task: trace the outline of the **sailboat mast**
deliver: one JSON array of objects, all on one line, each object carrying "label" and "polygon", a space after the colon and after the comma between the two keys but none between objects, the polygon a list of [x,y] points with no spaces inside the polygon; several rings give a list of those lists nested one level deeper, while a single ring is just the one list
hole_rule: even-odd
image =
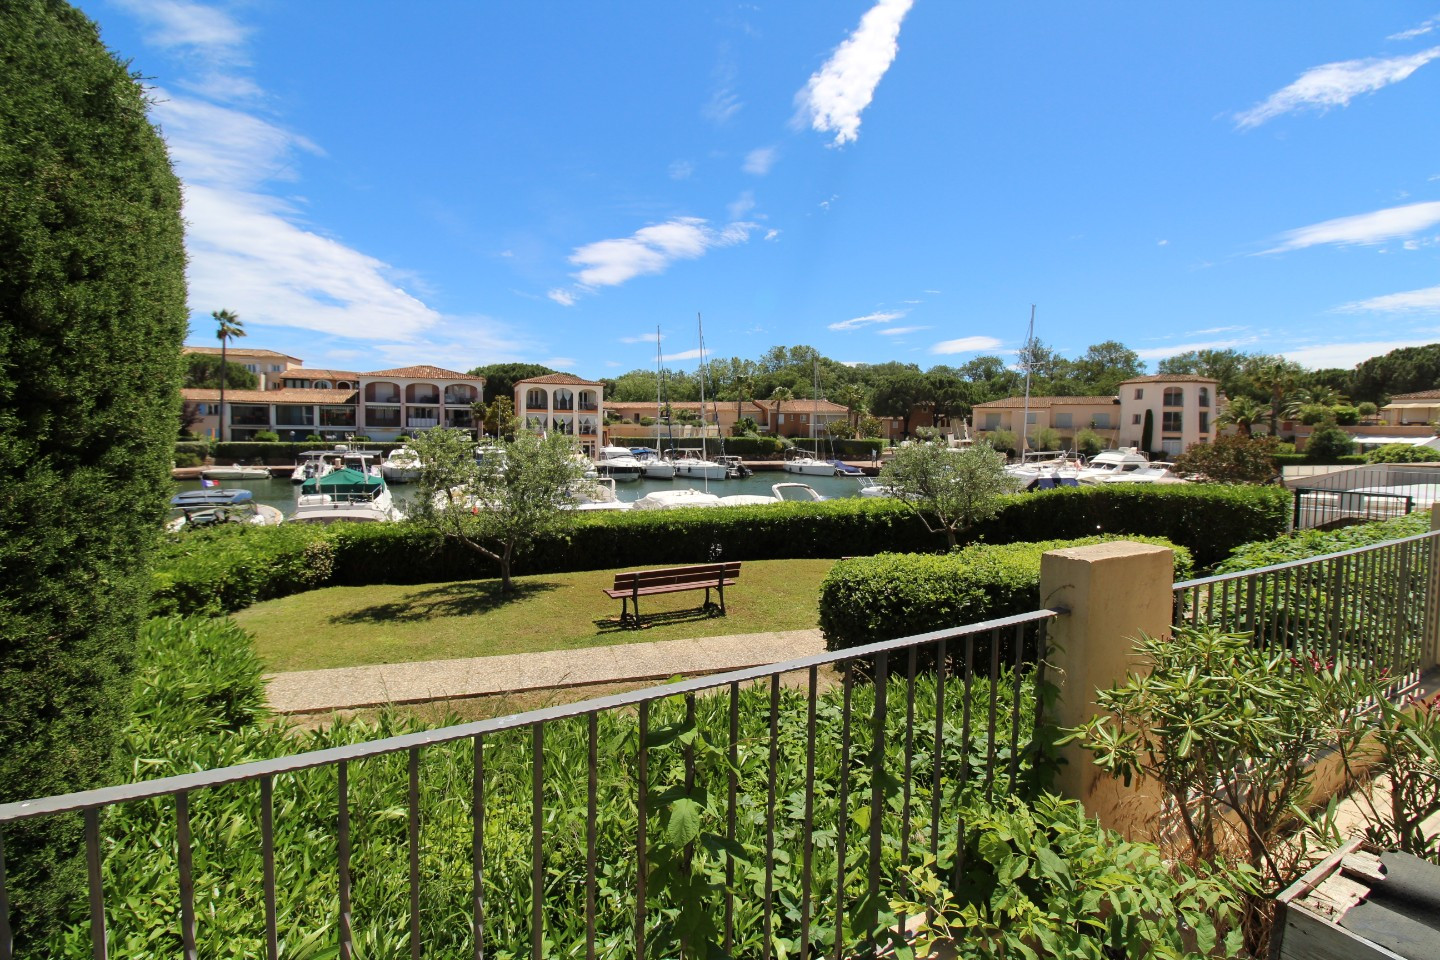
[{"label": "sailboat mast", "polygon": [[701,433],[701,459],[708,459],[706,444],[705,388],[705,366],[703,332],[703,323],[700,314],[697,310],[697,327],[699,346],[699,378]]},{"label": "sailboat mast", "polygon": [[1028,446],[1029,406],[1031,383],[1031,375],[1033,360],[1032,346],[1034,337],[1033,331],[1034,327],[1035,306],[1033,303],[1023,355],[1025,368],[1025,386],[1023,419],[1021,427],[1021,461],[1024,461]]},{"label": "sailboat mast", "polygon": [[819,400],[818,381],[818,358],[812,358],[812,375],[813,379],[812,390],[812,414],[811,423],[812,457],[819,460],[819,453],[817,439],[818,405]]},{"label": "sailboat mast", "polygon": [[[663,357],[661,345],[661,327],[657,324],[656,342],[657,346],[657,409],[655,442],[658,449],[663,450],[660,438],[660,426],[664,416],[664,390]],[[673,452],[673,436],[671,446]]]}]

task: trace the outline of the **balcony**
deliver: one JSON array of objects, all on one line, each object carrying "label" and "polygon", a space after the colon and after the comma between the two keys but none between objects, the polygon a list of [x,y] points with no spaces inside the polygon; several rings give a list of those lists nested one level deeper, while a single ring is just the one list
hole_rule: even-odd
[{"label": "balcony", "polygon": [[439,425],[439,418],[429,417],[411,417],[406,419],[406,427],[414,429],[426,429],[435,427]]}]

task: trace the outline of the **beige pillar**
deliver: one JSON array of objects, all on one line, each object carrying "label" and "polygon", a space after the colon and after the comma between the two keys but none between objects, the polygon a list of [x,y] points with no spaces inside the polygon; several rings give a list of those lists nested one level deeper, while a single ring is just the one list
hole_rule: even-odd
[{"label": "beige pillar", "polygon": [[[1042,556],[1040,593],[1044,606],[1068,608],[1069,613],[1050,623],[1050,662],[1056,669],[1055,682],[1061,687],[1055,721],[1063,728],[1076,728],[1097,714],[1095,691],[1117,685],[1130,673],[1148,668],[1135,658],[1132,639],[1143,633],[1153,636],[1168,635],[1171,626],[1174,555],[1168,548],[1125,541],[1114,542],[1052,551]],[[1106,826],[1139,840],[1151,838],[1158,819],[1160,791],[1155,783],[1125,785],[1093,764],[1090,752],[1072,742],[1061,749],[1062,766],[1056,782],[1059,794],[1082,802],[1087,812]]]},{"label": "beige pillar", "polygon": [[[1430,541],[1429,565],[1425,614],[1424,640],[1419,668],[1423,672],[1440,664],[1440,542]],[[1432,505],[1430,528],[1432,532],[1440,529],[1440,502]]]}]

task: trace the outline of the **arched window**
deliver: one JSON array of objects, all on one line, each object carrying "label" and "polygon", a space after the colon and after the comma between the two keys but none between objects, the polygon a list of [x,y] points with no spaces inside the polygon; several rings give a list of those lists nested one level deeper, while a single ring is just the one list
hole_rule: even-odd
[{"label": "arched window", "polygon": [[574,410],[574,396],[573,392],[564,388],[556,390],[554,394],[554,409],[559,410]]},{"label": "arched window", "polygon": [[538,388],[530,388],[526,394],[526,409],[545,409],[547,405],[544,391]]},{"label": "arched window", "polygon": [[365,384],[365,401],[372,403],[400,403],[400,392],[397,384],[389,382],[378,381]]},{"label": "arched window", "polygon": [[335,382],[335,389],[354,389],[354,384],[349,381],[340,380]]},{"label": "arched window", "polygon": [[586,389],[579,392],[578,399],[579,410],[593,410],[597,409],[597,403],[595,391]]},{"label": "arched window", "polygon": [[1202,386],[1198,388],[1198,403],[1200,408],[1210,408],[1210,403],[1209,391],[1208,387]]},{"label": "arched window", "polygon": [[476,389],[472,386],[464,384],[450,384],[445,387],[445,404],[450,405],[460,405],[473,403],[476,399]]},{"label": "arched window", "polygon": [[437,385],[428,383],[415,383],[407,386],[405,391],[406,395],[406,402],[410,404],[438,404],[440,399],[440,392]]},{"label": "arched window", "polygon": [[1168,407],[1183,407],[1183,389],[1176,387],[1169,387],[1164,389],[1163,398],[1163,406]]},{"label": "arched window", "polygon": [[330,385],[329,381],[323,380],[316,380],[313,385],[315,389],[330,389]]}]

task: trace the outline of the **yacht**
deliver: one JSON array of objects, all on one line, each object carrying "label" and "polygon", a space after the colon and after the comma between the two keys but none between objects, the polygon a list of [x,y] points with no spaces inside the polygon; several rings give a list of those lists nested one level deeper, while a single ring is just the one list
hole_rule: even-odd
[{"label": "yacht", "polygon": [[689,507],[715,507],[721,505],[721,497],[691,488],[683,487],[673,489],[656,491],[634,501],[633,510],[659,510]]},{"label": "yacht", "polygon": [[786,458],[783,464],[783,469],[788,473],[813,476],[836,476],[837,469],[834,463],[803,454],[797,454]]},{"label": "yacht", "polygon": [[633,455],[629,448],[617,446],[605,446],[600,449],[600,457],[595,465],[600,476],[624,482],[638,480],[644,472],[644,464]]},{"label": "yacht", "polygon": [[295,509],[288,522],[315,523],[354,522],[393,522],[401,518],[387,485],[377,471],[373,474],[349,467],[341,467],[322,477],[306,480],[301,486]]},{"label": "yacht", "polygon": [[226,523],[240,523],[256,525],[277,525],[283,518],[281,512],[271,505],[254,503],[252,491],[240,488],[204,488],[183,492],[171,498],[170,505],[177,513],[166,525],[166,530],[171,532]]},{"label": "yacht", "polygon": [[701,448],[686,448],[676,451],[670,461],[674,467],[676,476],[714,480],[724,480],[730,476],[728,467],[704,456]]},{"label": "yacht", "polygon": [[676,473],[674,465],[669,461],[661,458],[657,450],[647,447],[631,448],[632,455],[642,463],[643,476],[648,479],[672,479]]},{"label": "yacht", "polygon": [[203,478],[209,480],[242,480],[269,479],[271,474],[268,468],[261,466],[244,466],[237,463],[230,466],[217,466],[206,468],[200,473]]},{"label": "yacht", "polygon": [[381,473],[388,483],[408,483],[418,481],[423,471],[423,465],[417,453],[406,445],[391,451],[389,456],[379,465]]},{"label": "yacht", "polygon": [[329,458],[333,456],[333,451],[323,450],[314,450],[301,453],[299,462],[293,471],[290,478],[292,483],[301,484],[306,480],[323,476],[334,470]]},{"label": "yacht", "polygon": [[611,477],[597,479],[583,479],[572,484],[568,490],[567,508],[585,512],[596,511],[627,510],[632,508],[632,504],[618,499],[615,490],[615,480]]},{"label": "yacht", "polygon": [[1150,468],[1151,464],[1148,458],[1133,446],[1103,451],[1092,458],[1086,466],[1075,475],[1080,483],[1091,484],[1118,478],[1123,478],[1127,475]]}]

